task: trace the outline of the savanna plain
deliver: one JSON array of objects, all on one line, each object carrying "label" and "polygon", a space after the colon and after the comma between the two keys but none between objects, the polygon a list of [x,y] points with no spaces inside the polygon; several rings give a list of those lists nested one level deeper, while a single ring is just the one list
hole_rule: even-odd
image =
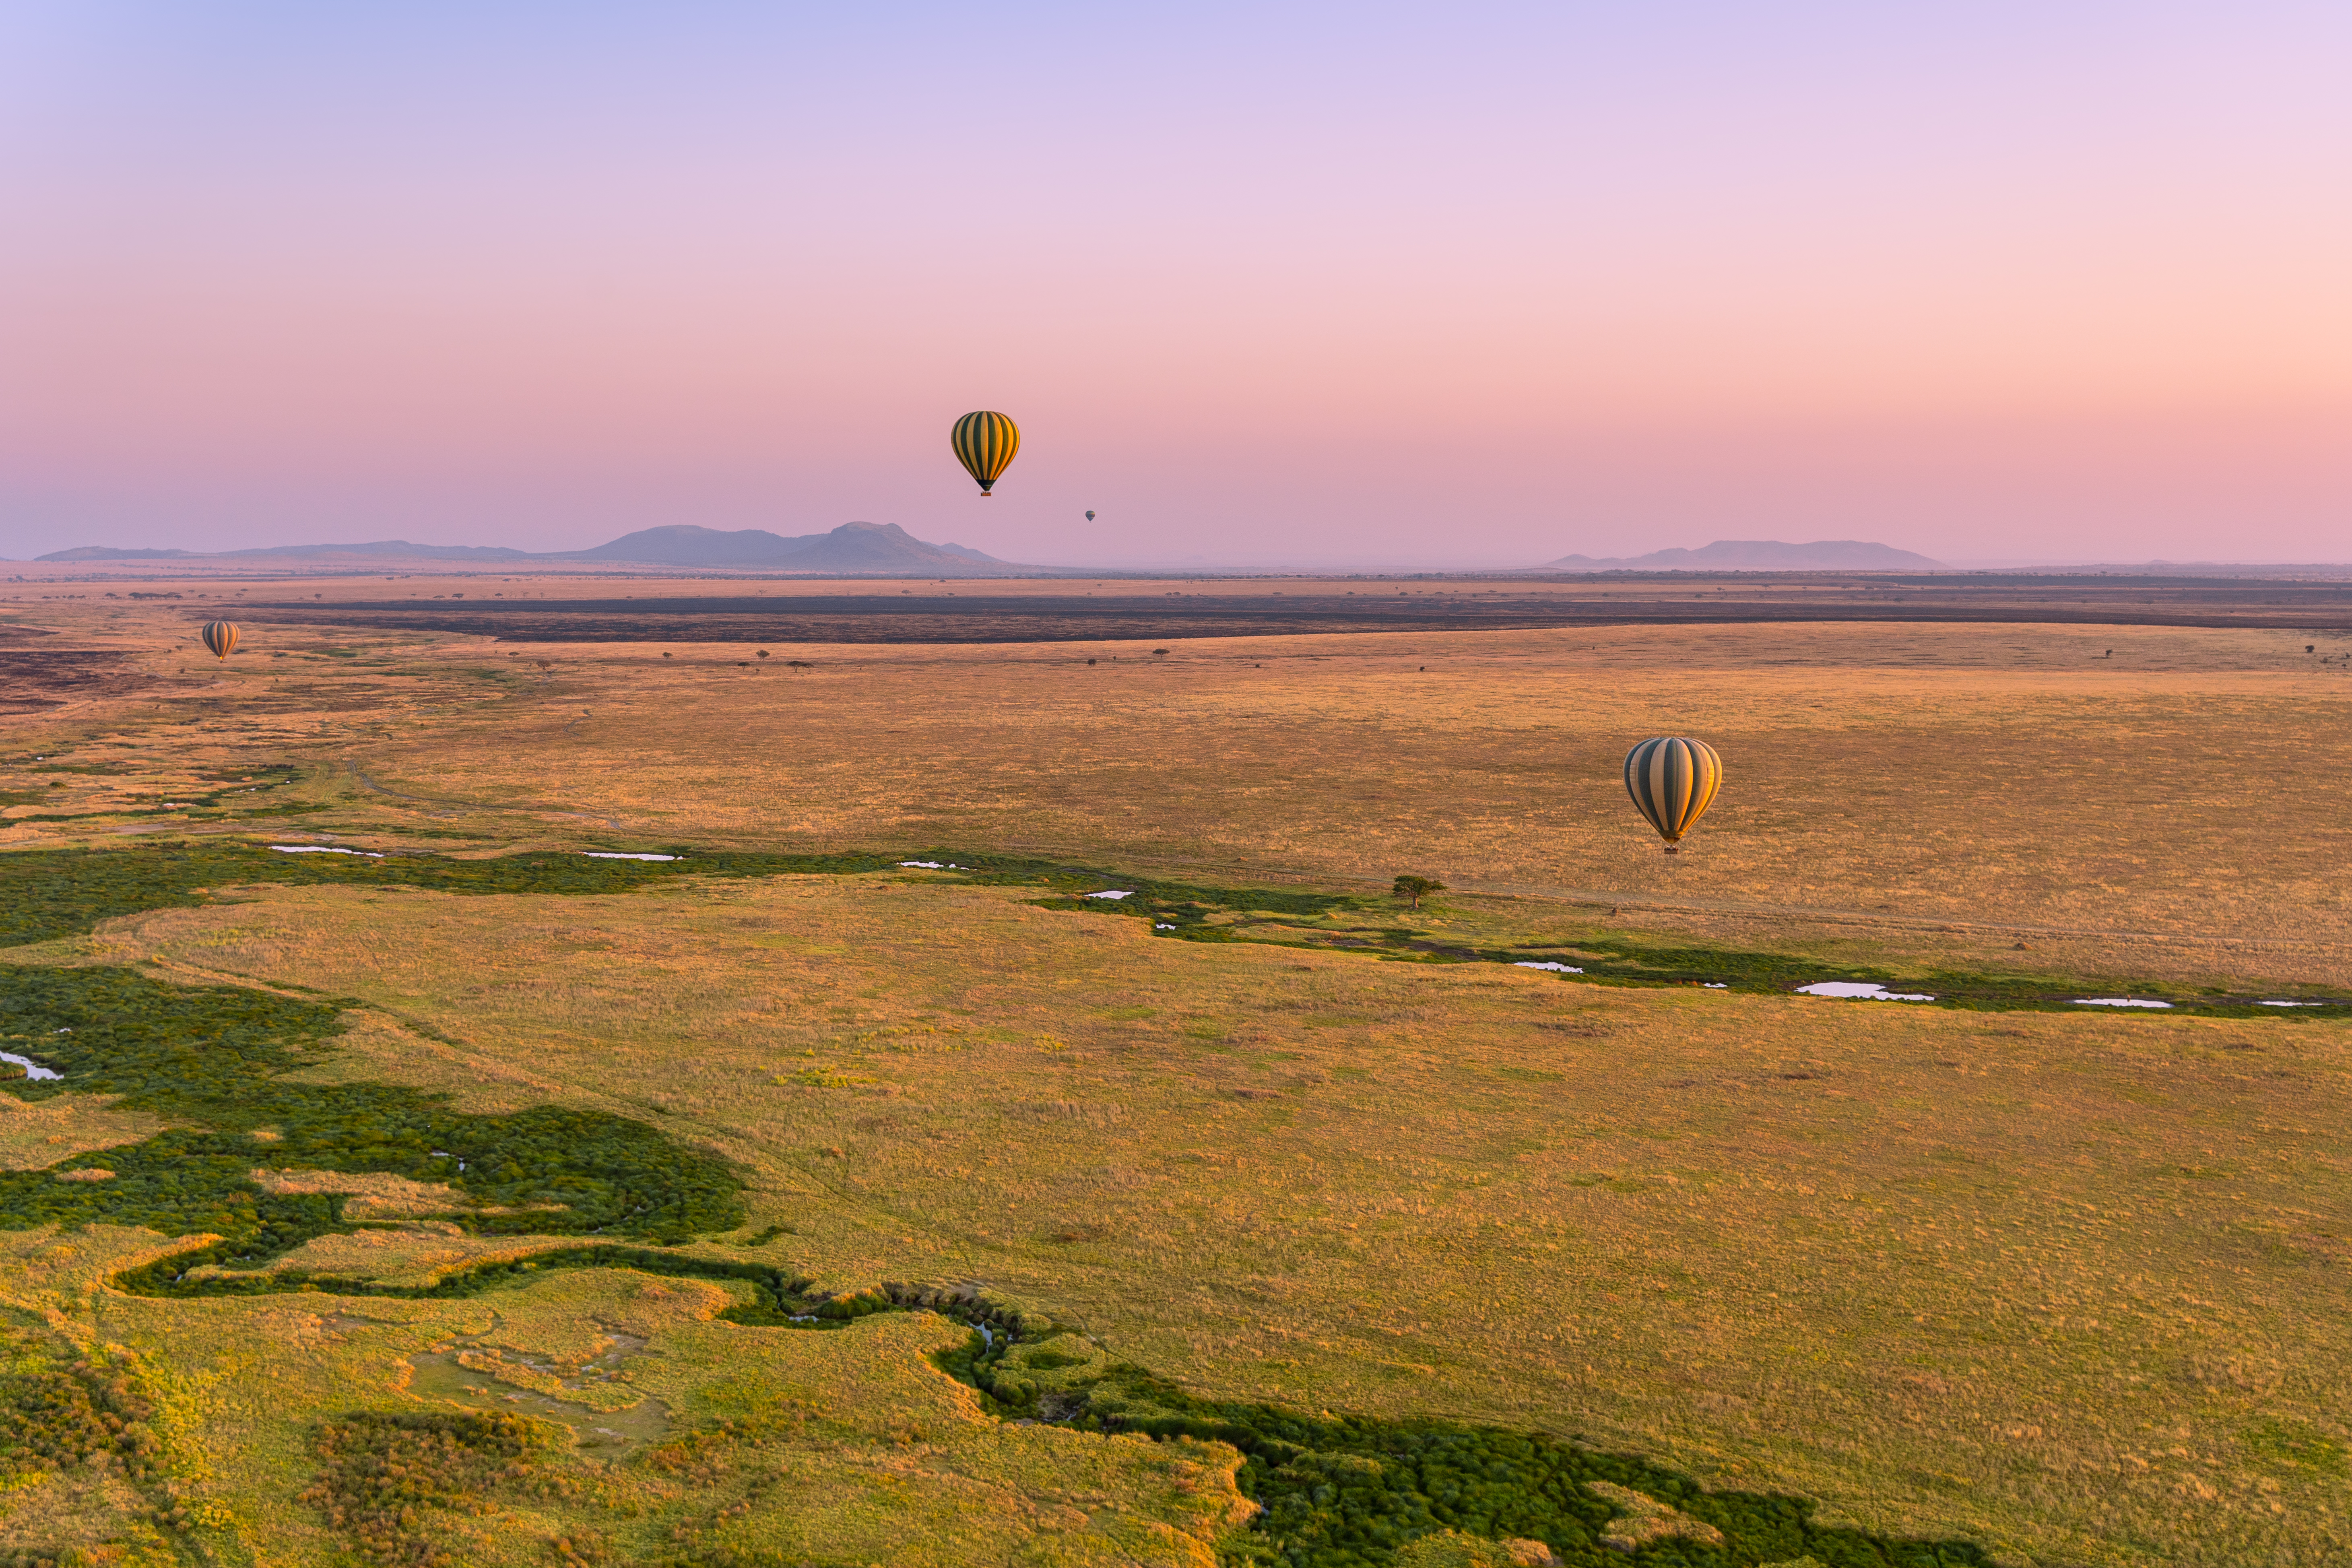
[{"label": "savanna plain", "polygon": [[[1567,626],[1038,643],[543,642],[338,621],[328,580],[266,590],[324,608],[254,624],[226,662],[194,636],[236,590],[181,583],[10,585],[0,596],[0,1563],[870,1564],[2337,1563],[2352,1559],[2352,1085],[2349,637],[2280,627],[1850,622]],[[1679,855],[1663,856],[1618,782],[1624,748],[1658,732],[1706,739],[1726,760],[1726,792]],[[1880,983],[1920,1004],[1797,994],[1822,977]],[[1446,885],[1416,906],[1389,890],[1401,873]]]}]

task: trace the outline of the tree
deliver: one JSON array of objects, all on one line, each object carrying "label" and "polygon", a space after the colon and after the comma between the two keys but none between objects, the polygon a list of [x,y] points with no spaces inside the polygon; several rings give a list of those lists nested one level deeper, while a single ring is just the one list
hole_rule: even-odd
[{"label": "tree", "polygon": [[1445,884],[1436,880],[1414,875],[1400,875],[1394,879],[1393,895],[1401,899],[1409,899],[1413,909],[1418,910],[1424,896],[1445,890]]}]

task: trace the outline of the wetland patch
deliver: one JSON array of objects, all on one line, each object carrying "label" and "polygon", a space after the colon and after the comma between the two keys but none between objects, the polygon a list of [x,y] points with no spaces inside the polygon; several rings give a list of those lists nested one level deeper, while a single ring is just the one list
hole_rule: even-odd
[{"label": "wetland patch", "polygon": [[[387,1174],[462,1194],[462,1201],[436,1217],[486,1234],[572,1234],[674,1242],[741,1223],[740,1182],[721,1163],[637,1122],[596,1110],[550,1104],[500,1116],[457,1113],[442,1095],[389,1084],[291,1084],[279,1075],[323,1059],[343,1023],[336,1005],[228,986],[179,987],[120,968],[0,968],[0,1031],[37,1038],[56,1077],[13,1085],[17,1098],[31,1101],[70,1091],[118,1095],[120,1107],[185,1122],[143,1142],[69,1159],[56,1170],[0,1173],[0,1228],[100,1222],[149,1227],[169,1237],[210,1232],[224,1238],[126,1278],[126,1287],[165,1293],[192,1288],[186,1272],[202,1265],[250,1268],[319,1236],[363,1226],[347,1214],[350,1193],[264,1189],[255,1168]],[[208,1282],[206,1289],[273,1288],[249,1275]],[[104,1182],[58,1179],[99,1165],[114,1173]]]},{"label": "wetland patch", "polygon": [[629,1359],[645,1352],[645,1341],[615,1332],[608,1349],[578,1363],[565,1363],[502,1347],[489,1335],[476,1336],[437,1350],[418,1352],[408,1360],[412,1373],[407,1391],[421,1398],[442,1400],[478,1414],[527,1415],[569,1426],[584,1452],[619,1454],[667,1438],[671,1429],[670,1412],[663,1402],[622,1384]]},{"label": "wetland patch", "polygon": [[1988,1568],[1992,1559],[1971,1542],[1900,1540],[1818,1521],[1811,1504],[1790,1497],[1708,1489],[1668,1468],[1552,1436],[1439,1420],[1398,1420],[1295,1411],[1264,1404],[1204,1399],[1110,1356],[1094,1341],[1045,1321],[1028,1321],[1014,1338],[973,1339],[940,1359],[942,1368],[980,1388],[1005,1418],[1049,1420],[1082,1430],[1224,1441],[1246,1457],[1237,1484],[1261,1510],[1228,1561],[1299,1568],[1351,1568],[1398,1562],[1401,1548],[1452,1531],[1488,1541],[1538,1540],[1569,1568],[1599,1568],[1624,1561],[1644,1520],[1672,1513],[1700,1527],[1676,1538],[1653,1532],[1641,1561],[1663,1564],[1750,1564],[1811,1559],[1827,1568]]}]

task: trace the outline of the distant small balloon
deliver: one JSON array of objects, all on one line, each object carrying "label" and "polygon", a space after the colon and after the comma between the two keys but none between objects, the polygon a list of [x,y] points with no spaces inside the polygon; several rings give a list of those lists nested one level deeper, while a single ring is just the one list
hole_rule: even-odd
[{"label": "distant small balloon", "polygon": [[234,624],[225,620],[208,622],[203,626],[201,636],[205,646],[219,659],[224,660],[236,647],[239,637],[239,628]]},{"label": "distant small balloon", "polygon": [[1085,514],[1087,521],[1091,521],[1095,520],[1097,513],[1092,510],[1088,510]]}]

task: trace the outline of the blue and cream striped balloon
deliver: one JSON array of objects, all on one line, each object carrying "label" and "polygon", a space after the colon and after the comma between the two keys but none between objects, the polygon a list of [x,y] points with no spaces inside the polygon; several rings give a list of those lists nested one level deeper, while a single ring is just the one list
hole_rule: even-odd
[{"label": "blue and cream striped balloon", "polygon": [[233,623],[224,620],[206,622],[202,629],[201,636],[205,646],[219,659],[225,660],[239,641],[239,628]]},{"label": "blue and cream striped balloon", "polygon": [[1624,761],[1624,782],[1634,805],[1666,842],[1669,853],[1709,806],[1722,783],[1722,763],[1714,750],[1704,742],[1682,738],[1661,737],[1645,740],[1630,750]]}]

